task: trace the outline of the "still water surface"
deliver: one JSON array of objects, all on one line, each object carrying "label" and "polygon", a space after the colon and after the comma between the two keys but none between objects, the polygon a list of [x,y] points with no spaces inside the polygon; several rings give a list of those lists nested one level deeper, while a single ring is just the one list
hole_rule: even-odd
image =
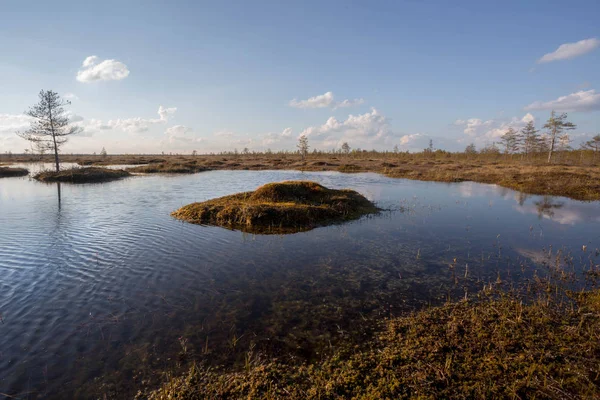
[{"label": "still water surface", "polygon": [[[23,398],[86,397],[113,389],[135,393],[135,387],[160,368],[183,367],[191,358],[235,362],[241,359],[249,347],[310,360],[341,340],[349,340],[369,333],[355,329],[357,322],[394,315],[440,301],[450,295],[461,297],[481,288],[482,284],[499,276],[520,280],[538,267],[543,254],[571,253],[577,266],[600,261],[593,251],[600,247],[600,202],[584,203],[561,198],[528,196],[493,185],[469,183],[449,184],[392,179],[373,174],[305,173],[294,171],[215,171],[183,176],[136,176],[112,183],[87,185],[43,184],[26,177],[0,179],[0,391]],[[350,223],[284,236],[249,235],[220,228],[181,223],[168,214],[184,204],[257,188],[260,184],[291,179],[311,179],[333,188],[353,188],[390,211]]]}]

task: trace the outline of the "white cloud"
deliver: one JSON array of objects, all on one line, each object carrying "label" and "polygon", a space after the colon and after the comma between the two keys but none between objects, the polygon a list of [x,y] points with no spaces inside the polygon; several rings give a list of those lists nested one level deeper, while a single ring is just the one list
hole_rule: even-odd
[{"label": "white cloud", "polygon": [[266,146],[281,142],[281,141],[290,139],[292,136],[293,132],[292,128],[289,127],[284,129],[281,133],[268,133],[264,135],[262,142],[262,144]]},{"label": "white cloud", "polygon": [[158,112],[160,121],[162,121],[167,122],[170,118],[176,111],[177,109],[176,107],[166,108],[161,105],[160,104]]},{"label": "white cloud", "polygon": [[300,100],[294,99],[289,102],[289,106],[296,108],[325,108],[330,107],[334,109],[351,107],[360,105],[364,103],[364,99],[360,98],[352,100],[346,99],[340,102],[334,102],[334,94],[330,91],[323,94],[312,97],[306,100]]},{"label": "white cloud", "polygon": [[364,99],[360,98],[352,100],[346,99],[341,102],[335,104],[334,109],[352,107],[364,104]]},{"label": "white cloud", "polygon": [[120,80],[126,78],[130,72],[126,65],[119,61],[113,59],[105,60],[99,63],[98,62],[98,56],[90,56],[85,59],[82,65],[82,69],[78,71],[76,78],[79,82],[87,83],[102,80],[100,81]]},{"label": "white cloud", "polygon": [[417,134],[410,134],[401,136],[400,139],[399,144],[402,146],[406,146],[414,142],[423,137],[423,134],[419,133],[415,133]]},{"label": "white cloud", "polygon": [[459,139],[459,143],[474,142],[479,145],[483,145],[498,141],[507,131],[511,127],[516,130],[520,130],[530,121],[536,121],[533,115],[529,113],[520,118],[514,117],[509,120],[484,120],[477,118],[473,118],[465,120],[460,119],[455,121],[454,125],[464,127],[463,133],[468,136],[465,138]]},{"label": "white cloud", "polygon": [[529,123],[530,122],[535,122],[535,118],[532,114],[528,113],[526,115],[521,118],[521,122],[525,124]]},{"label": "white cloud", "polygon": [[81,135],[88,136],[88,137],[100,132],[112,129],[110,126],[97,119],[92,119],[86,120],[84,119],[79,122],[75,123],[75,124],[83,129]]},{"label": "white cloud", "polygon": [[106,125],[114,129],[119,129],[129,133],[139,133],[147,131],[154,125],[167,123],[172,115],[173,115],[178,108],[166,108],[161,105],[157,112],[160,118],[154,119],[147,119],[139,117],[125,119],[109,120]]},{"label": "white cloud", "polygon": [[333,103],[334,97],[332,92],[326,92],[325,94],[312,97],[306,100],[300,100],[294,99],[289,102],[289,106],[297,108],[322,108],[329,107]]},{"label": "white cloud", "polygon": [[537,101],[525,107],[525,110],[552,110],[568,112],[578,112],[595,111],[600,110],[600,93],[596,93],[595,89],[585,91],[581,91],[560,97],[555,100],[545,102]]},{"label": "white cloud", "polygon": [[322,125],[309,127],[303,130],[300,135],[304,135],[313,140],[321,140],[321,146],[337,146],[346,141],[352,144],[353,147],[373,146],[377,144],[381,144],[385,142],[393,136],[389,124],[389,120],[374,108],[368,113],[357,115],[349,115],[347,119],[343,121],[339,121],[335,117],[331,117]]},{"label": "white cloud", "polygon": [[98,57],[94,55],[95,56],[88,56],[84,61],[82,65],[84,67],[89,67],[97,63]]},{"label": "white cloud", "polygon": [[154,126],[165,124],[169,121],[177,109],[176,107],[166,108],[161,105],[157,112],[160,118],[144,118],[138,117],[122,119],[110,120],[106,123],[101,120],[95,119],[91,119],[87,120],[77,115],[73,115],[70,117],[72,122],[81,127],[87,136],[103,130],[110,130],[112,129],[121,130],[128,133],[138,133],[145,132]]},{"label": "white cloud", "polygon": [[458,126],[464,126],[464,133],[469,136],[477,136],[483,128],[485,129],[493,124],[494,121],[492,120],[483,121],[483,120],[476,118],[472,118],[467,120],[456,120],[454,124]]},{"label": "white cloud", "polygon": [[285,128],[283,132],[281,134],[282,137],[288,138],[292,136],[293,132],[292,128],[290,127],[286,128]]},{"label": "white cloud", "polygon": [[558,49],[553,52],[546,54],[537,61],[539,63],[544,63],[561,60],[574,58],[583,55],[592,51],[600,45],[600,41],[596,38],[591,38],[572,43],[566,43],[559,46]]}]

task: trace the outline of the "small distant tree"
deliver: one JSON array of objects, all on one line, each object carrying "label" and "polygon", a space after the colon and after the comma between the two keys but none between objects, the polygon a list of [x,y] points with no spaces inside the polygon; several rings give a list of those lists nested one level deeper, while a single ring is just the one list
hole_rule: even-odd
[{"label": "small distant tree", "polygon": [[476,147],[474,143],[470,143],[465,149],[465,154],[472,155],[477,153],[477,151]]},{"label": "small distant tree", "polygon": [[347,155],[349,154],[351,149],[348,143],[346,142],[344,142],[341,147],[343,153]]},{"label": "small distant tree", "polygon": [[393,151],[396,155],[397,154],[399,153],[399,149],[398,145],[395,145],[393,149]]},{"label": "small distant tree", "polygon": [[433,141],[431,138],[429,141],[429,145],[428,149],[430,153],[432,153],[434,148],[433,145]]},{"label": "small distant tree", "polygon": [[519,136],[519,141],[523,149],[523,153],[527,156],[537,150],[539,146],[539,142],[541,139],[536,129],[533,121],[529,121],[525,127],[520,131]]},{"label": "small distant tree", "polygon": [[100,153],[100,155],[102,158],[106,158],[107,156],[107,152],[105,148],[103,147]]},{"label": "small distant tree", "polygon": [[193,156],[197,156],[197,151],[195,150],[193,150],[191,154]]},{"label": "small distant tree", "polygon": [[66,111],[64,107],[71,102],[62,100],[58,94],[50,90],[42,90],[39,94],[39,102],[24,113],[32,118],[31,125],[27,131],[17,132],[17,135],[30,142],[39,149],[44,148],[50,149],[54,152],[55,160],[55,166],[57,173],[60,169],[59,152],[61,146],[66,143],[69,135],[75,134],[80,132],[81,128],[71,125]]},{"label": "small distant tree", "polygon": [[244,155],[248,155],[250,151],[249,150],[246,146],[242,151],[242,152]]},{"label": "small distant tree", "polygon": [[505,154],[512,154],[517,152],[519,147],[519,143],[517,131],[510,127],[509,127],[505,134],[500,138],[501,142],[505,149]]},{"label": "small distant tree", "polygon": [[600,134],[598,134],[595,136],[590,140],[584,143],[582,146],[583,149],[593,150],[594,158],[595,159],[600,152]]},{"label": "small distant tree", "polygon": [[500,154],[500,150],[497,146],[495,142],[491,142],[493,143],[487,145],[483,148],[480,150],[480,154],[496,155]]},{"label": "small distant tree", "polygon": [[551,163],[552,156],[557,144],[564,135],[566,135],[566,131],[575,129],[576,125],[568,121],[567,120],[567,114],[565,113],[558,115],[553,110],[550,117],[544,126],[545,129],[547,129],[547,133],[549,138],[548,163]]},{"label": "small distant tree", "polygon": [[298,140],[297,149],[298,147],[299,152],[301,155],[303,161],[304,161],[309,149],[308,139],[305,135],[301,135]]}]

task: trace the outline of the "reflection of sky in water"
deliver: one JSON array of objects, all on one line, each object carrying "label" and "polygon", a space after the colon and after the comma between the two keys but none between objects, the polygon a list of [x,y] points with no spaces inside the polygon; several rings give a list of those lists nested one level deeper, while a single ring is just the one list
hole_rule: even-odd
[{"label": "reflection of sky in water", "polygon": [[513,200],[513,208],[518,212],[525,215],[531,214],[535,215],[540,219],[546,219],[560,224],[573,225],[581,223],[600,223],[600,202],[581,202],[559,197],[547,196],[530,195],[513,191],[497,185],[484,185],[471,182],[459,183],[459,192],[463,198],[469,198],[477,197],[482,198],[501,198],[508,201]]},{"label": "reflection of sky in water", "polygon": [[[586,203],[560,198],[523,195],[502,187],[472,183],[451,184],[392,179],[373,174],[304,173],[296,171],[217,171],[183,176],[138,176],[105,184],[61,185],[61,205],[59,209],[57,184],[42,184],[27,178],[5,178],[0,181],[0,307],[5,323],[0,326],[0,392],[16,392],[23,385],[45,380],[40,372],[48,364],[53,386],[69,381],[85,382],[101,374],[89,365],[101,355],[102,369],[122,368],[123,344],[142,346],[158,339],[167,348],[186,330],[198,331],[195,324],[208,324],[217,314],[219,321],[236,316],[233,322],[241,334],[247,329],[286,336],[288,327],[273,328],[277,315],[309,316],[312,324],[320,321],[314,312],[321,310],[325,297],[334,310],[344,310],[336,324],[353,324],[350,315],[393,305],[396,309],[405,310],[446,294],[455,287],[450,263],[463,276],[468,264],[469,278],[485,280],[507,271],[508,259],[524,258],[537,262],[543,249],[563,247],[581,256],[582,245],[599,249],[600,202]],[[333,188],[354,188],[386,209],[397,210],[345,224],[292,235],[255,236],[216,227],[197,226],[174,220],[168,213],[186,204],[255,188],[264,183],[291,179],[311,179]],[[121,321],[97,328],[99,316],[108,315]],[[111,348],[105,349],[102,339],[111,336]],[[249,317],[245,313],[248,304],[254,304]],[[210,342],[217,346],[216,336]]]}]

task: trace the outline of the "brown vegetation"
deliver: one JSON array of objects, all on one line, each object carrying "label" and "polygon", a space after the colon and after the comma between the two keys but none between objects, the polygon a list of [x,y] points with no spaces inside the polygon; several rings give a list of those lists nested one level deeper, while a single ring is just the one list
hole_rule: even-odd
[{"label": "brown vegetation", "polygon": [[0,167],[0,178],[5,177],[14,177],[25,176],[29,174],[28,170],[24,168],[4,167]]},{"label": "brown vegetation", "polygon": [[185,376],[171,378],[161,387],[150,394],[149,398],[154,400],[173,399],[304,399],[461,398],[545,398],[552,399],[575,398],[597,398],[600,394],[600,292],[596,290],[558,295],[543,294],[527,304],[519,295],[489,290],[481,292],[475,301],[460,301],[420,311],[407,316],[389,320],[378,338],[355,348],[343,348],[330,356],[311,364],[294,364],[262,359],[250,352],[243,370],[232,371],[193,366]]},{"label": "brown vegetation", "polygon": [[128,171],[121,170],[93,167],[87,168],[75,168],[63,170],[58,172],[52,171],[46,171],[35,174],[34,179],[44,182],[58,182],[81,183],[94,183],[111,181],[123,178],[131,175]]},{"label": "brown vegetation", "polygon": [[215,225],[255,233],[289,233],[309,230],[327,224],[355,219],[363,215],[378,212],[377,208],[363,196],[353,190],[332,190],[314,182],[304,181],[286,181],[286,182],[266,184],[253,191],[222,197],[204,202],[187,205],[172,213],[174,217],[191,223]]}]

